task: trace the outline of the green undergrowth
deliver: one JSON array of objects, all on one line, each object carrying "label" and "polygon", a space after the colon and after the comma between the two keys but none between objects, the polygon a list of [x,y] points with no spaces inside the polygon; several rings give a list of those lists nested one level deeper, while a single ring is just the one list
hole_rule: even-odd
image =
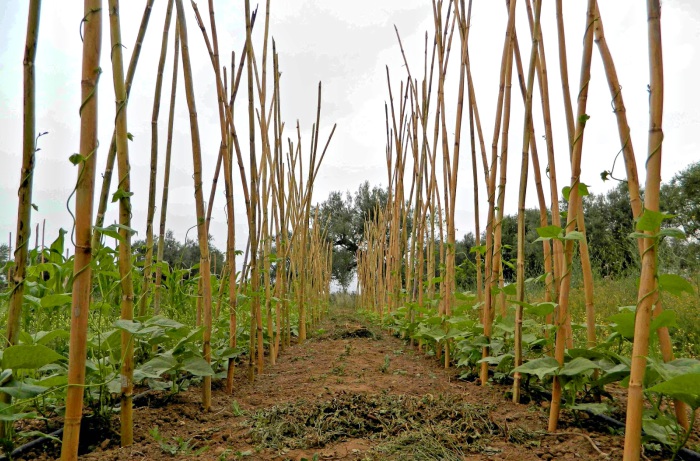
[{"label": "green undergrowth", "polygon": [[318,402],[301,401],[272,407],[253,414],[250,419],[250,432],[254,441],[261,446],[284,452],[293,449],[320,449],[339,442],[354,439],[362,439],[377,442],[369,453],[369,459],[462,460],[466,454],[489,451],[489,441],[495,438],[506,439],[511,443],[522,444],[526,446],[535,445],[538,434],[518,428],[506,428],[495,423],[489,415],[493,408],[487,405],[476,406],[466,403],[455,397],[412,396],[383,394],[373,395],[342,393],[329,400]]}]

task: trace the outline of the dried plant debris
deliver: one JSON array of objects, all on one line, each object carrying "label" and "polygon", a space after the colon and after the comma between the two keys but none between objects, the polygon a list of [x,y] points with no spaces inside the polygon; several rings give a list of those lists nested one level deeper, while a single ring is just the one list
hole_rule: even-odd
[{"label": "dried plant debris", "polygon": [[493,407],[468,404],[455,397],[412,396],[383,394],[373,395],[342,393],[330,400],[311,404],[303,400],[266,409],[251,416],[251,436],[255,442],[265,447],[280,450],[322,448],[328,445],[350,439],[367,439],[379,442],[372,451],[384,459],[400,453],[403,458],[420,459],[463,459],[464,454],[488,451],[488,441],[494,438],[509,439],[516,443],[526,443],[535,438],[536,434],[529,435],[523,430],[516,431],[518,437],[509,437],[513,430],[498,425],[489,417]]}]

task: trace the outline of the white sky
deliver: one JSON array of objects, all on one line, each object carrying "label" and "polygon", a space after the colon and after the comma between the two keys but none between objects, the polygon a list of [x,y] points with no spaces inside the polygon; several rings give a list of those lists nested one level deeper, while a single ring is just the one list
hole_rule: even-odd
[{"label": "white sky", "polygon": [[[424,34],[434,30],[430,0],[353,0],[272,0],[270,34],[276,39],[282,74],[282,105],[286,136],[293,136],[297,117],[302,127],[306,152],[315,115],[317,82],[323,80],[322,142],[336,121],[338,128],[316,183],[315,201],[323,201],[331,190],[354,191],[362,181],[386,185],[384,102],[387,98],[385,64],[391,69],[395,93],[405,73],[393,26],[399,29],[414,77],[421,78]],[[67,159],[78,150],[81,52],[79,26],[82,16],[82,1],[44,0],[42,7],[37,62],[37,130],[50,132],[39,141],[35,177],[33,225],[46,218],[47,243],[54,239],[59,227],[70,229],[72,222],[65,203],[75,183],[77,170]],[[700,91],[696,82],[700,71],[700,2],[693,0],[664,0],[662,23],[665,68],[664,181],[700,157],[696,135],[700,129]],[[16,227],[16,193],[21,163],[22,65],[28,2],[0,0],[0,242]],[[638,0],[600,0],[601,13],[623,91],[642,181],[647,144],[648,102],[647,27],[645,2]],[[166,0],[156,1],[129,101],[128,123],[135,140],[130,145],[133,198],[133,227],[145,238],[152,101]],[[470,38],[470,55],[484,133],[488,147],[492,133],[502,43],[506,19],[504,1],[474,0]],[[596,194],[613,186],[600,180],[600,172],[610,169],[620,147],[609,94],[597,48],[595,47],[587,113],[591,116],[586,128],[582,179]],[[204,159],[205,199],[208,195],[219,145],[219,129],[214,80],[209,58],[189,3],[185,1]],[[195,222],[189,126],[182,85],[178,92],[168,223],[180,240]],[[546,0],[543,7],[542,24],[549,72],[558,176],[562,187],[570,176],[558,67],[554,2]],[[99,191],[114,115],[114,101],[109,54],[109,29],[105,10],[100,90],[100,124],[97,187]],[[218,1],[216,5],[221,55],[239,54],[245,37],[242,2]],[[571,92],[577,94],[586,1],[566,0],[565,11]],[[506,213],[516,212],[523,111],[518,88],[514,85]],[[469,150],[463,143],[457,202],[457,236],[473,228],[473,204]],[[146,0],[122,0],[121,11],[125,58],[128,62]],[[169,46],[160,116],[161,154],[156,203],[160,205],[173,46]],[[222,177],[210,231],[217,247],[224,249],[226,238]],[[524,1],[518,1],[518,33],[525,67],[530,51]],[[243,247],[247,236],[242,195],[236,186],[237,247]],[[448,74],[448,126],[453,126],[457,73]],[[540,161],[546,164],[542,121],[538,98],[534,107]],[[247,147],[247,115],[242,105],[235,118],[244,151]],[[256,56],[260,66],[264,1],[255,28]],[[247,102],[244,72],[237,103]],[[528,188],[528,205],[537,206],[533,185]],[[111,205],[105,222],[117,220],[116,206]],[[615,170],[616,177],[625,177],[621,158]],[[468,140],[468,120],[465,112],[463,139]],[[200,0],[199,6],[206,19],[207,1]],[[451,61],[458,61],[456,41]]]}]

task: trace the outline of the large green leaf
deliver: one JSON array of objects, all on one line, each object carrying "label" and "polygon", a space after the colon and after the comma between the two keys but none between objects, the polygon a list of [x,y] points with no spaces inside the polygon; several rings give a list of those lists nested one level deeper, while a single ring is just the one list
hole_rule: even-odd
[{"label": "large green leaf", "polygon": [[61,329],[49,331],[48,332],[44,331],[37,332],[33,337],[33,341],[37,344],[45,345],[56,339],[62,338],[65,339],[70,337],[70,333],[68,331]]},{"label": "large green leaf", "polygon": [[161,316],[154,316],[144,322],[144,324],[149,325],[158,326],[166,328],[170,328],[177,329],[183,327],[183,324],[171,319],[166,318]]},{"label": "large green leaf", "polygon": [[635,313],[628,311],[623,311],[608,318],[608,321],[615,324],[613,330],[617,332],[622,336],[627,339],[632,339],[634,335]]},{"label": "large green leaf", "polygon": [[663,394],[684,402],[690,406],[694,410],[700,408],[700,373],[688,373],[682,375],[676,376],[668,380],[658,384],[648,389],[648,392],[654,392]]},{"label": "large green leaf", "polygon": [[143,326],[140,322],[138,322],[131,320],[119,319],[114,322],[115,327],[126,331],[132,334],[135,334],[139,332]]},{"label": "large green leaf", "polygon": [[626,364],[622,363],[616,365],[609,369],[597,380],[593,384],[594,386],[601,387],[614,382],[620,381],[628,377],[630,373],[630,367]]},{"label": "large green leaf", "polygon": [[0,392],[7,394],[16,399],[27,399],[35,397],[45,392],[48,388],[42,386],[25,383],[24,381],[13,380],[5,386],[0,387]]},{"label": "large green leaf", "polygon": [[155,357],[138,368],[145,377],[157,378],[165,372],[177,367],[177,362],[171,355],[163,355]]},{"label": "large green leaf", "polygon": [[553,313],[556,306],[556,304],[552,302],[541,302],[529,306],[525,306],[525,312],[530,315],[534,315],[538,317],[545,317],[550,314]]},{"label": "large green leaf", "polygon": [[22,413],[12,413],[15,408],[11,405],[0,402],[0,421],[11,422],[18,421],[22,419],[33,419],[37,418],[36,412]]},{"label": "large green leaf", "polygon": [[583,241],[585,240],[585,236],[582,232],[578,231],[570,231],[566,233],[566,235],[561,239],[564,240]]},{"label": "large green leaf", "polygon": [[673,217],[673,215],[666,214],[661,212],[645,209],[643,213],[637,221],[636,226],[636,231],[654,231],[659,228],[663,220],[668,219]]},{"label": "large green leaf", "polygon": [[48,364],[64,359],[61,355],[46,346],[38,344],[32,345],[14,345],[4,350],[2,361],[3,368],[16,370],[17,369],[36,369]]},{"label": "large green leaf", "polygon": [[51,294],[41,297],[41,307],[46,308],[58,307],[70,304],[72,301],[72,294]]},{"label": "large green leaf", "polygon": [[577,376],[582,374],[588,371],[601,368],[600,366],[594,362],[590,360],[583,357],[575,357],[572,361],[565,363],[564,367],[560,370],[559,375],[564,376]]},{"label": "large green leaf", "polygon": [[674,274],[663,274],[658,276],[658,281],[660,290],[670,293],[676,296],[679,296],[683,293],[694,294],[694,289],[691,283],[687,281],[684,277]]},{"label": "large green leaf", "polygon": [[547,356],[538,359],[532,360],[514,369],[513,371],[528,374],[535,374],[541,381],[545,376],[554,374],[559,368],[559,364],[557,360],[552,357]]},{"label": "large green leaf", "polygon": [[541,239],[546,239],[559,238],[563,233],[563,229],[559,226],[551,225],[548,226],[536,228],[537,233]]},{"label": "large green leaf", "polygon": [[183,369],[188,372],[196,376],[213,376],[214,372],[209,364],[203,358],[199,357],[191,357],[184,360],[183,365]]},{"label": "large green leaf", "polygon": [[657,316],[653,319],[650,325],[650,331],[655,331],[663,327],[677,327],[676,316],[675,312],[670,310],[666,310],[662,312]]}]

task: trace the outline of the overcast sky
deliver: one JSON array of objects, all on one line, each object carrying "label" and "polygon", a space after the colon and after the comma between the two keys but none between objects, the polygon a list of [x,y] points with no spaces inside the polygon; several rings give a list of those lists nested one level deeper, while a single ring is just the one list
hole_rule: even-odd
[{"label": "overcast sky", "polygon": [[[318,80],[323,82],[321,138],[325,140],[334,122],[339,125],[317,180],[314,201],[323,201],[332,190],[355,191],[362,181],[386,185],[384,102],[387,98],[385,66],[389,66],[396,88],[405,73],[393,26],[398,26],[414,77],[421,77],[424,33],[433,33],[432,2],[425,0],[271,0],[270,29],[280,55],[282,105],[285,135],[292,136],[297,118],[300,122],[307,152],[314,115]],[[67,159],[78,150],[81,52],[79,25],[83,14],[81,1],[43,1],[36,64],[37,94],[37,130],[50,133],[39,140],[32,201],[40,208],[32,217],[33,224],[47,219],[47,242],[53,240],[60,226],[69,230],[73,224],[65,205],[76,180],[77,169]],[[700,2],[693,0],[664,0],[662,14],[665,90],[663,180],[699,159],[700,97],[696,76],[700,74]],[[28,2],[0,0],[0,241],[5,242],[16,225],[17,190],[21,165],[22,65]],[[600,0],[599,7],[623,91],[642,182],[647,148],[648,101],[647,12],[641,0]],[[128,130],[135,136],[130,146],[133,198],[133,226],[144,239],[147,202],[151,112],[166,0],[157,0],[153,11],[128,105]],[[490,146],[506,15],[504,1],[474,0],[470,37],[470,57],[484,133]],[[588,103],[582,179],[596,194],[614,186],[601,181],[600,172],[610,169],[620,147],[608,89],[597,48],[595,47]],[[219,130],[214,78],[209,58],[189,4],[185,2],[203,150],[205,191],[209,190],[219,144]],[[183,89],[179,89],[167,227],[181,240],[195,223],[189,125]],[[544,0],[542,24],[549,73],[558,177],[563,187],[570,175],[558,66],[554,1]],[[114,118],[114,97],[109,56],[109,30],[105,8],[102,62],[103,75],[99,89],[100,123],[97,185],[99,189]],[[585,0],[564,1],[571,91],[576,96],[585,19]],[[242,2],[216,2],[221,55],[240,54],[245,34]],[[515,213],[522,132],[522,101],[514,86],[511,128],[507,213]],[[460,161],[457,207],[457,236],[473,228],[473,203],[469,155]],[[122,0],[121,13],[125,60],[131,55],[145,0]],[[222,181],[210,230],[217,248],[225,248],[226,234]],[[169,46],[160,119],[161,150],[164,154],[173,52]],[[519,0],[517,26],[524,64],[530,51],[524,2]],[[235,187],[238,248],[244,247],[247,234],[240,186]],[[448,126],[452,127],[458,74],[451,72],[447,85]],[[535,114],[538,148],[544,161],[545,150],[541,112],[536,99]],[[256,53],[260,61],[264,15],[260,14],[255,32]],[[247,115],[239,109],[236,120],[239,132],[247,133]],[[159,163],[158,206],[162,184],[163,155]],[[536,206],[534,187],[528,188],[528,205]],[[117,220],[116,206],[112,205],[105,222]],[[621,158],[615,169],[616,177],[625,177]],[[238,103],[245,104],[245,91],[239,92]],[[465,119],[463,136],[468,140],[468,123]],[[199,1],[205,14],[207,1]]]}]

